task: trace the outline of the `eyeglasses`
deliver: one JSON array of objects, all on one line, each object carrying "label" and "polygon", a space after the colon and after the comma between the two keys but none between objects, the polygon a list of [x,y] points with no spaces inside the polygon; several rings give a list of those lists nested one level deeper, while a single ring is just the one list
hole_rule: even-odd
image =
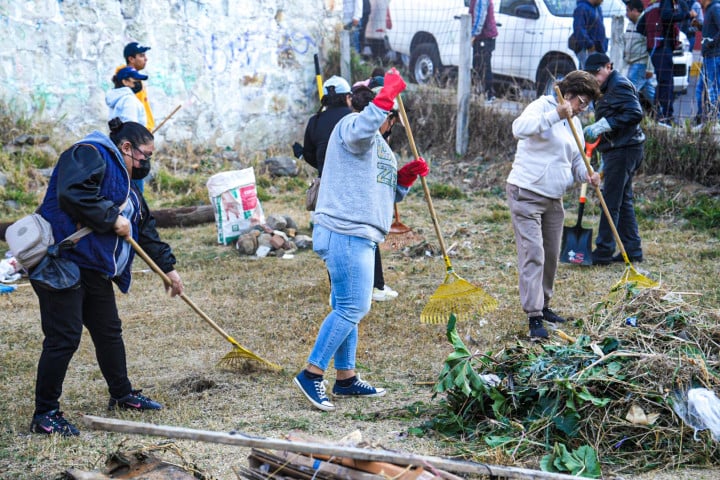
[{"label": "eyeglasses", "polygon": [[143,156],[142,160],[148,161],[151,160],[152,154],[153,153],[146,153],[141,150],[133,145],[132,148],[134,150],[142,154]]},{"label": "eyeglasses", "polygon": [[589,105],[589,101],[585,98],[579,95],[575,96],[578,100],[580,105],[580,109],[583,111],[587,109]]}]

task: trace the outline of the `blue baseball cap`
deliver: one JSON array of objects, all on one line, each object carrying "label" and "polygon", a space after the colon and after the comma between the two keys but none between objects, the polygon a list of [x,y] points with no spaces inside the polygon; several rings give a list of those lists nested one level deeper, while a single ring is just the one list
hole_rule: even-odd
[{"label": "blue baseball cap", "polygon": [[140,80],[147,80],[148,76],[140,74],[135,68],[127,66],[121,69],[116,73],[116,77],[118,81],[120,81],[129,78]]},{"label": "blue baseball cap", "polygon": [[142,46],[137,42],[132,42],[127,44],[124,48],[124,58],[126,59],[129,57],[134,56],[140,53],[143,53],[152,48],[148,46]]}]

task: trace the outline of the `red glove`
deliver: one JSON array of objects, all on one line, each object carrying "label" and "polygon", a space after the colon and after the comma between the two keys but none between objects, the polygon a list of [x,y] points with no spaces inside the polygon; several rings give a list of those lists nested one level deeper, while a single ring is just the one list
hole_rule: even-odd
[{"label": "red glove", "polygon": [[418,157],[417,159],[408,163],[398,170],[397,175],[397,184],[401,186],[409,188],[416,180],[419,175],[425,177],[429,172],[429,167],[422,157]]},{"label": "red glove", "polygon": [[393,68],[384,75],[384,85],[373,100],[373,102],[376,106],[385,111],[389,111],[393,109],[394,101],[398,94],[405,90],[406,84],[396,69]]}]

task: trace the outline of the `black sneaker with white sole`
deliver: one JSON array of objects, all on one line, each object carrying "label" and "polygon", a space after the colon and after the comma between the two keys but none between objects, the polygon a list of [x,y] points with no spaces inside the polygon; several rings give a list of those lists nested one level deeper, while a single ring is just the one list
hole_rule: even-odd
[{"label": "black sneaker with white sole", "polygon": [[566,319],[557,315],[554,311],[547,307],[542,309],[543,319],[546,321],[553,323],[565,323]]},{"label": "black sneaker with white sole", "polygon": [[549,335],[543,324],[543,316],[536,316],[534,317],[529,317],[528,322],[529,323],[530,337],[531,340],[540,340],[549,338]]}]

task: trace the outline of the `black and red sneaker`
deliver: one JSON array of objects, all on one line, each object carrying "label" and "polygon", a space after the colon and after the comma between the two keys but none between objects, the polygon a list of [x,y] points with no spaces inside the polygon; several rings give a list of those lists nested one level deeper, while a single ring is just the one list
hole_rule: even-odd
[{"label": "black and red sneaker", "polygon": [[111,398],[108,405],[108,410],[113,410],[116,408],[139,411],[148,410],[158,410],[162,409],[162,405],[146,396],[142,395],[140,390],[132,390],[130,393],[119,399]]},{"label": "black and red sneaker", "polygon": [[62,412],[57,409],[45,413],[34,415],[30,428],[31,432],[49,435],[54,434],[59,434],[66,437],[77,436],[80,434],[79,430],[65,419]]}]

